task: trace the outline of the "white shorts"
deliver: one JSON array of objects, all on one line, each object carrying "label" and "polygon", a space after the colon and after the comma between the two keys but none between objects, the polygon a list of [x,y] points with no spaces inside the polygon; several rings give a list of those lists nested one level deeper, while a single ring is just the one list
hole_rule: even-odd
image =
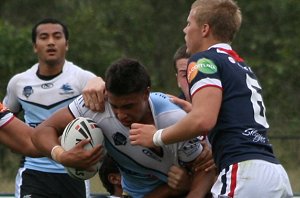
[{"label": "white shorts", "polygon": [[219,175],[217,180],[213,186],[211,190],[212,194],[214,198],[288,198],[293,197],[292,191],[288,176],[286,172],[283,167],[279,164],[274,164],[266,161],[260,160],[248,160],[231,165],[221,171]]}]

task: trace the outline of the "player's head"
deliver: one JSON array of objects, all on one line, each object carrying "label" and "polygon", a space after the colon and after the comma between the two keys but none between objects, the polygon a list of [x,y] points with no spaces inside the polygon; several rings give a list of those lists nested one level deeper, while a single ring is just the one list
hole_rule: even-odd
[{"label": "player's head", "polygon": [[108,155],[107,154],[104,158],[101,168],[99,170],[99,176],[102,183],[106,190],[112,195],[121,197],[122,195],[121,179],[121,175],[117,166],[116,162]]},{"label": "player's head", "polygon": [[39,22],[33,27],[32,32],[32,39],[34,50],[38,57],[40,65],[44,65],[53,66],[53,67],[63,65],[65,59],[66,53],[68,50],[68,40],[69,36],[67,28],[63,23],[55,19],[44,19]]},{"label": "player's head", "polygon": [[173,60],[174,67],[175,69],[177,82],[178,86],[182,91],[184,95],[186,100],[190,100],[188,88],[188,83],[186,77],[187,65],[190,54],[186,52],[187,48],[186,45],[182,45],[182,46],[178,48],[174,55]]},{"label": "player's head", "polygon": [[44,19],[43,19],[37,23],[36,23],[32,29],[32,43],[36,44],[37,33],[38,35],[37,30],[38,26],[45,24],[57,24],[61,26],[64,34],[64,36],[67,42],[69,39],[69,32],[67,26],[62,22],[56,19],[50,18],[46,18]]},{"label": "player's head", "polygon": [[231,43],[239,29],[242,21],[242,17],[240,9],[234,0],[196,0],[192,5],[187,21],[188,23],[184,30],[187,47],[190,53],[195,53],[199,51],[205,50],[207,46],[203,46],[203,40],[208,38],[213,39],[217,42],[227,43]]},{"label": "player's head", "polygon": [[151,84],[150,77],[145,68],[139,61],[132,59],[127,58],[123,58],[118,60],[108,67],[106,71],[105,77],[105,81],[106,89],[108,97],[108,101],[111,105],[115,114],[122,124],[126,126],[130,126],[134,122],[143,122],[144,119],[149,110],[148,105],[148,99],[150,92],[150,88]]}]

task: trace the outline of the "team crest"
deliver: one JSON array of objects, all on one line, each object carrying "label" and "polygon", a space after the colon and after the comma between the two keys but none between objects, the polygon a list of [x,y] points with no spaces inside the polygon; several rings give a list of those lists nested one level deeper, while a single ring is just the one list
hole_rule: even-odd
[{"label": "team crest", "polygon": [[33,95],[33,90],[32,86],[25,86],[23,89],[23,94],[27,99],[32,93]]},{"label": "team crest", "polygon": [[65,84],[63,84],[60,88],[61,90],[60,94],[62,95],[69,94],[73,94],[74,92],[73,88],[67,83]]},{"label": "team crest", "polygon": [[112,135],[114,142],[114,144],[118,146],[121,145],[126,145],[127,141],[126,139],[127,139],[122,133],[118,132],[117,131],[114,135],[113,133],[113,137]]}]

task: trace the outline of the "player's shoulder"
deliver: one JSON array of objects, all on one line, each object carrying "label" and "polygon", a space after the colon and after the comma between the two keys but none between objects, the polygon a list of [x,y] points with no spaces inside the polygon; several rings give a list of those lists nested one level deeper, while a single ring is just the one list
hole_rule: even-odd
[{"label": "player's shoulder", "polygon": [[65,59],[65,63],[63,69],[64,72],[70,74],[70,73],[77,74],[81,75],[84,74],[92,76],[95,76],[95,74],[94,74],[90,71],[86,70],[79,66],[74,64],[73,62],[66,60]]},{"label": "player's shoulder", "polygon": [[149,101],[152,108],[155,112],[157,114],[168,111],[175,110],[181,110],[179,111],[183,110],[178,106],[172,102],[171,101],[169,96],[163,93],[159,92],[152,92],[151,94],[150,92],[150,97]]},{"label": "player's shoulder", "polygon": [[218,49],[216,48],[211,48],[209,49],[204,51],[198,52],[192,55],[191,56],[189,60],[189,62],[196,62],[202,59],[219,60],[223,55],[228,56],[228,54],[218,51]]},{"label": "player's shoulder", "polygon": [[13,84],[21,81],[22,83],[24,79],[25,80],[32,78],[36,73],[38,69],[38,64],[34,64],[33,66],[22,72],[16,74],[10,78],[9,83],[9,84],[13,85]]}]

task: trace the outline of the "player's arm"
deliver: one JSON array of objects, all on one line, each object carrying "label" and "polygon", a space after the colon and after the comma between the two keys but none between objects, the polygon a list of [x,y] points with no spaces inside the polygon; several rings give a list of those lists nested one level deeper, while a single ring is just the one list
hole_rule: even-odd
[{"label": "player's arm", "polygon": [[105,84],[104,80],[100,77],[94,77],[88,81],[82,92],[83,97],[85,104],[85,106],[92,110],[93,111],[98,111],[103,112],[105,108]]},{"label": "player's arm", "polygon": [[192,104],[189,102],[185,100],[179,98],[175,96],[168,94],[168,97],[169,95],[171,101],[175,104],[176,104],[181,107],[184,111],[188,113],[189,112],[190,112],[192,108]]},{"label": "player's arm", "polygon": [[0,142],[9,148],[14,152],[33,157],[38,157],[42,156],[38,151],[33,144],[31,140],[31,136],[33,132],[33,128],[30,127],[16,117],[11,117],[11,120],[9,121],[4,125],[0,128]]},{"label": "player's arm", "polygon": [[171,126],[163,130],[162,136],[162,140],[165,144],[169,144],[175,142],[186,140],[196,137],[200,135],[207,135],[215,125],[217,120],[221,104],[222,98],[222,90],[218,88],[212,87],[207,87],[198,91],[193,95],[192,104],[192,109],[182,120]]},{"label": "player's arm", "polygon": [[[211,188],[215,181],[217,175],[216,174],[216,169],[212,169],[207,171],[198,171],[192,172],[188,171],[183,167],[175,166],[175,165],[170,168],[170,170],[168,174],[168,184],[173,190],[177,190],[174,192],[181,192],[181,193],[185,192],[185,194],[181,194],[188,198],[205,198],[210,192]],[[188,163],[190,164],[186,166],[190,169],[192,169],[192,163]]]},{"label": "player's arm", "polygon": [[211,147],[207,139],[203,139],[205,140],[201,140],[201,144],[203,148],[202,152],[200,154],[194,161],[192,165],[193,172],[194,171],[209,171],[216,168],[216,166],[213,159]]},{"label": "player's arm", "polygon": [[155,127],[152,125],[137,124],[137,123],[132,124],[130,132],[130,136],[131,144],[135,145],[139,145],[149,147],[153,147],[154,145],[153,139],[154,141],[156,139],[157,146],[165,144],[169,144],[186,140],[202,135],[207,135],[215,125],[217,120],[221,104],[222,98],[222,90],[218,88],[214,87],[205,87],[198,91],[193,95],[192,105],[192,109],[185,117],[175,124],[162,130],[157,131]]},{"label": "player's arm", "polygon": [[60,146],[60,142],[58,141],[58,137],[62,134],[64,129],[74,118],[67,107],[58,111],[45,121],[41,123],[37,128],[36,126],[34,133],[32,137],[33,142],[38,149],[45,155],[64,165],[65,166],[85,169],[95,164],[99,161],[101,156],[102,146],[98,146],[88,151],[84,149],[84,146],[89,143],[89,140],[83,140],[76,145],[75,147],[68,151],[66,151]]},{"label": "player's arm", "polygon": [[214,183],[217,178],[217,174],[216,169],[212,169],[208,171],[196,171],[191,174],[192,181],[191,186],[191,188],[186,198],[204,198],[209,194]]}]

